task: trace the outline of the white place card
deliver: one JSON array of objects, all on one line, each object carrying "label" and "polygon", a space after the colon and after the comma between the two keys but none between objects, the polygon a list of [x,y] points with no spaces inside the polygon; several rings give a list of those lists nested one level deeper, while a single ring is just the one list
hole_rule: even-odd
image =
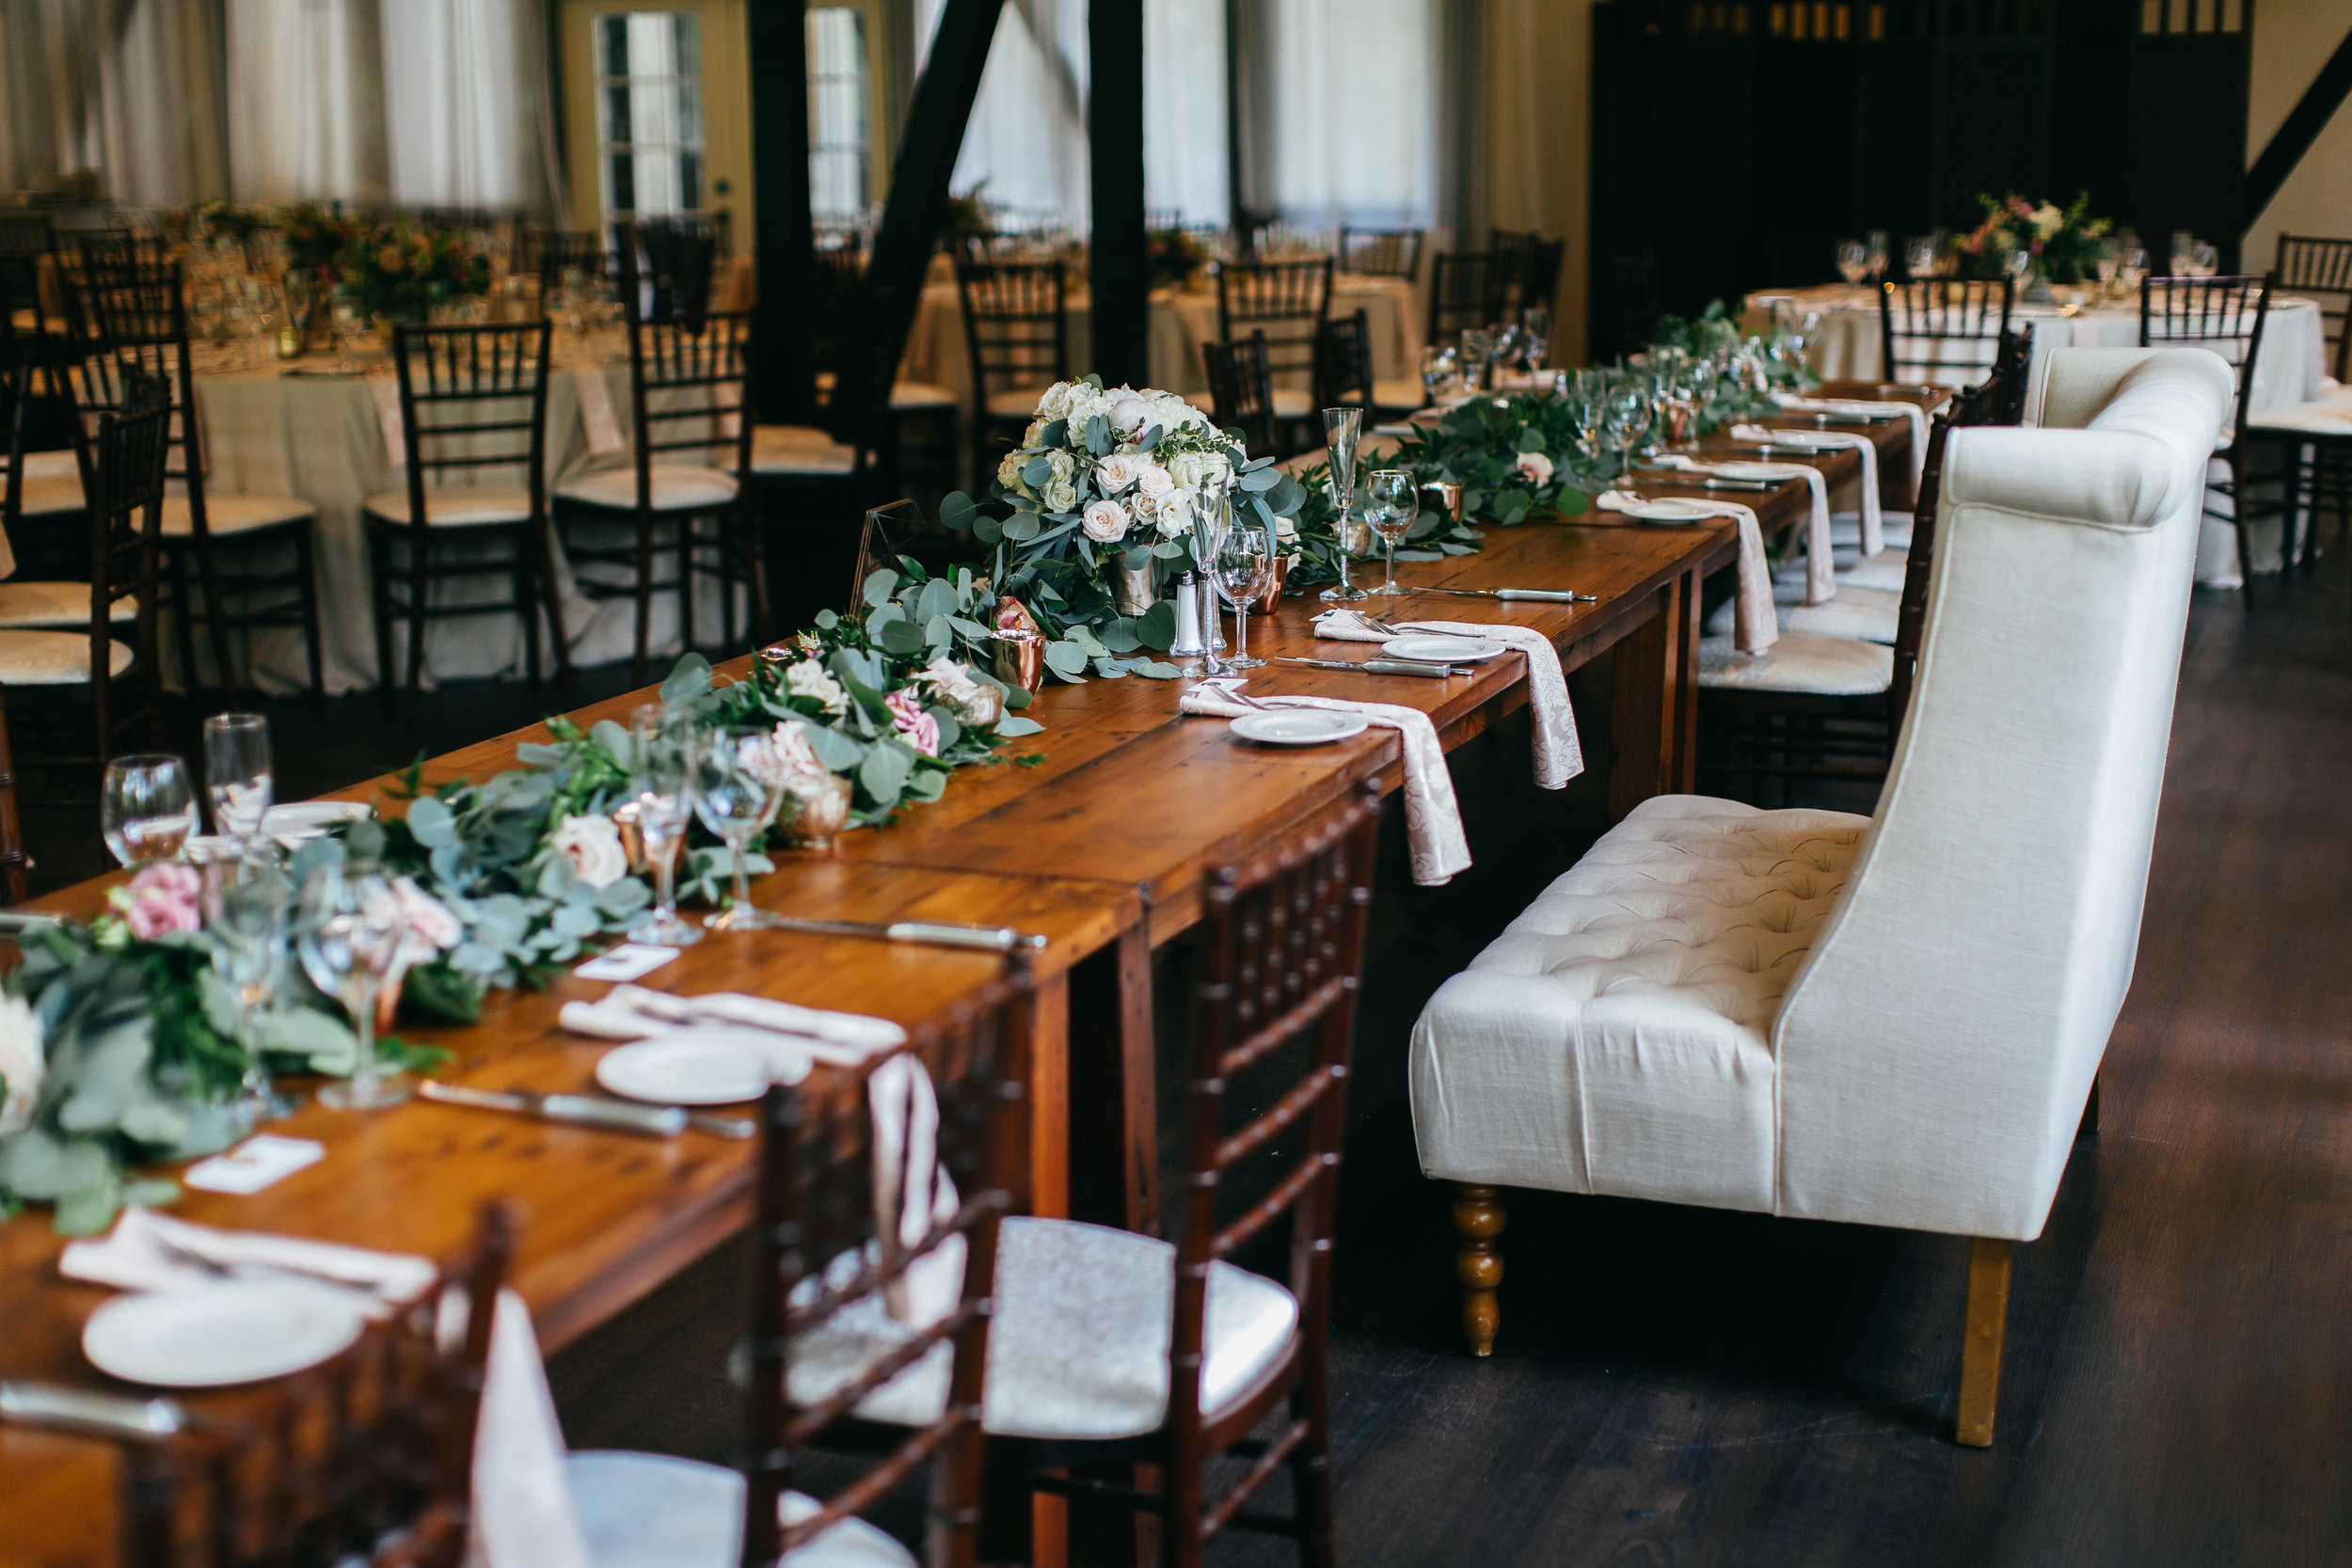
[{"label": "white place card", "polygon": [[193,1164],[182,1178],[183,1186],[241,1196],[256,1194],[287,1176],[322,1160],[326,1152],[322,1143],[264,1133],[254,1135],[236,1148]]},{"label": "white place card", "polygon": [[574,975],[583,979],[626,982],[635,980],[678,957],[679,949],[633,942],[624,942],[575,967]]}]

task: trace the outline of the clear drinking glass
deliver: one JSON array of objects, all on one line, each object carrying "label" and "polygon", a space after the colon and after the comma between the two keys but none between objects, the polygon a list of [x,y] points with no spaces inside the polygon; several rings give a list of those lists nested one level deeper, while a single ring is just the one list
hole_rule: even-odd
[{"label": "clear drinking glass", "polygon": [[2149,267],[2148,253],[2142,248],[2135,245],[2126,245],[2122,249],[2117,277],[2128,292],[2137,292],[2148,275]]},{"label": "clear drinking glass", "polygon": [[1538,371],[1544,368],[1548,360],[1552,317],[1549,309],[1540,306],[1530,306],[1523,310],[1520,324],[1522,353],[1525,363],[1531,371]]},{"label": "clear drinking glass", "polygon": [[1360,439],[1362,410],[1359,407],[1323,409],[1333,503],[1338,512],[1333,527],[1338,546],[1340,580],[1320,593],[1320,600],[1337,602],[1365,598],[1365,591],[1351,584],[1348,578],[1348,563],[1352,551],[1350,541],[1350,512],[1353,499],[1358,451]]},{"label": "clear drinking glass", "polygon": [[1611,445],[1618,450],[1620,474],[1630,471],[1632,453],[1644,438],[1654,414],[1654,406],[1647,389],[1637,383],[1629,381],[1610,389],[1605,405],[1605,431]]},{"label": "clear drinking glass", "polygon": [[1420,372],[1424,391],[1424,406],[1436,406],[1455,376],[1456,363],[1453,350],[1431,345],[1422,348],[1420,361]]},{"label": "clear drinking glass", "polygon": [[1366,520],[1386,544],[1386,573],[1383,586],[1376,592],[1387,596],[1402,593],[1394,581],[1395,546],[1406,537],[1419,512],[1419,490],[1411,474],[1404,469],[1375,470],[1367,482]]},{"label": "clear drinking glass", "polygon": [[133,754],[118,757],[109,764],[102,784],[102,833],[111,852],[122,865],[175,858],[199,826],[198,809],[182,758],[166,754]]},{"label": "clear drinking glass", "polygon": [[1568,390],[1569,412],[1581,448],[1591,456],[1598,456],[1597,439],[1605,424],[1608,388],[1605,372],[1590,368],[1575,370]]},{"label": "clear drinking glass", "polygon": [[771,824],[781,802],[781,789],[772,781],[768,731],[731,728],[710,731],[693,745],[690,785],[693,809],[707,828],[725,843],[732,858],[733,897],[729,908],[706,917],[705,926],[712,929],[742,930],[779,927],[783,922],[774,914],[755,908],[750,901],[745,858],[749,842]]},{"label": "clear drinking glass", "polygon": [[1909,277],[1915,280],[1926,279],[1934,277],[1937,253],[1935,241],[1930,236],[1911,236],[1906,239],[1904,250],[1906,269]]},{"label": "clear drinking glass", "polygon": [[1866,275],[1875,279],[1883,277],[1888,266],[1889,238],[1886,230],[1869,230],[1867,235],[1865,250]]},{"label": "clear drinking glass", "polygon": [[272,1001],[277,968],[285,949],[288,913],[294,892],[275,856],[264,848],[233,858],[210,861],[203,868],[205,933],[214,968],[237,1000],[241,1042],[248,1054],[236,1108],[245,1126],[290,1114],[294,1102],[276,1093],[253,1037],[256,1016]]},{"label": "clear drinking glass", "polygon": [[1274,555],[1269,531],[1262,527],[1238,525],[1228,528],[1214,560],[1211,576],[1219,594],[1232,606],[1237,619],[1232,657],[1223,662],[1225,670],[1263,667],[1267,661],[1248,656],[1247,649],[1247,617],[1249,604],[1263,594],[1271,578]]},{"label": "clear drinking glass", "polygon": [[224,713],[207,717],[202,728],[208,792],[215,832],[245,846],[257,836],[273,799],[272,761],[267,720],[260,714]]},{"label": "clear drinking glass", "polygon": [[2093,249],[2093,271],[2104,291],[2115,281],[2121,262],[2121,248],[2115,238],[2109,237],[2096,241]]},{"label": "clear drinking glass", "polygon": [[1838,240],[1836,246],[1836,266],[1840,276],[1851,285],[1859,285],[1868,274],[1867,251],[1862,242],[1854,240]]},{"label": "clear drinking glass", "polygon": [[2196,242],[2193,233],[2188,230],[2176,230],[2171,233],[2169,255],[2170,276],[2188,276],[2189,259]]},{"label": "clear drinking glass", "polygon": [[705,928],[678,916],[674,878],[694,806],[691,782],[694,730],[691,715],[660,703],[637,705],[630,716],[636,759],[630,785],[645,857],[656,874],[656,908],[652,918],[630,933],[633,941],[679,948],[701,941]]},{"label": "clear drinking glass", "polygon": [[2190,277],[2203,278],[2215,276],[2218,266],[2217,247],[2209,243],[2200,241],[2193,244],[2189,253],[2188,273]]},{"label": "clear drinking glass", "polygon": [[1473,396],[1485,389],[1492,341],[1491,334],[1485,329],[1464,328],[1461,334],[1459,374],[1463,389]]},{"label": "clear drinking glass", "polygon": [[381,988],[405,936],[405,923],[397,893],[377,865],[347,861],[316,867],[303,889],[296,949],[310,981],[343,1004],[358,1041],[353,1071],[348,1081],[320,1089],[319,1101],[335,1109],[366,1110],[396,1105],[407,1098],[407,1089],[398,1073],[381,1073],[375,1056],[374,1013]]}]

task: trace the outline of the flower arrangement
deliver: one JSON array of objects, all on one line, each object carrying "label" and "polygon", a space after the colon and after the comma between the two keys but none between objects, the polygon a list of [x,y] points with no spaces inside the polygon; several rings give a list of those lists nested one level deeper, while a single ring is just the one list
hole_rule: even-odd
[{"label": "flower arrangement", "polygon": [[191,212],[192,227],[200,236],[227,238],[241,242],[255,232],[275,227],[275,214],[266,207],[238,204],[217,198],[200,203]]},{"label": "flower arrangement", "polygon": [[1998,198],[1979,194],[1987,215],[1981,224],[1956,244],[1964,267],[1976,277],[2001,277],[2007,257],[2021,252],[2030,258],[2029,269],[2048,280],[2076,284],[2092,275],[2097,242],[2111,232],[2111,219],[2090,217],[2086,191],[2063,211],[2051,202],[2033,203],[2012,192]]},{"label": "flower arrangement", "polygon": [[1208,252],[1195,234],[1177,225],[1149,230],[1146,240],[1149,286],[1152,288],[1187,288],[1209,260]]},{"label": "flower arrangement", "polygon": [[278,223],[289,267],[298,271],[312,272],[333,268],[357,233],[358,225],[342,214],[339,203],[326,207],[315,204],[300,204],[282,214]]},{"label": "flower arrangement", "polygon": [[[1005,457],[991,486],[991,500],[1007,509],[1002,516],[984,512],[961,492],[945,499],[941,522],[997,547],[992,581],[1026,609],[1046,639],[1045,665],[1064,680],[1132,674],[1172,679],[1180,671],[1137,650],[1165,651],[1175,638],[1174,605],[1156,595],[1159,582],[1193,567],[1192,532],[1203,508],[1228,505],[1287,540],[1306,493],[1298,482],[1272,467],[1271,455],[1249,460],[1236,432],[1218,432],[1206,415],[1172,392],[1104,388],[1098,375],[1057,384],[1044,392],[1020,447]],[[1142,593],[1127,588],[1127,578],[1140,578]]]},{"label": "flower arrangement", "polygon": [[481,295],[490,284],[487,261],[470,248],[462,236],[405,222],[357,228],[337,257],[345,288],[358,307],[381,321],[426,321],[433,307],[452,299]]}]

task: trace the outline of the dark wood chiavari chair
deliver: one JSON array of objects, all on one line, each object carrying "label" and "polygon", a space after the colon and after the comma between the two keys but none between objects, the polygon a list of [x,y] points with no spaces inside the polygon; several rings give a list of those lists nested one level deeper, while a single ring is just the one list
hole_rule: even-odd
[{"label": "dark wood chiavari chair", "polygon": [[1336,254],[1337,269],[1342,272],[1399,278],[1408,282],[1416,281],[1424,231],[1419,229],[1365,229],[1343,226],[1340,229]]},{"label": "dark wood chiavari chair", "polygon": [[56,239],[51,220],[45,213],[0,214],[0,257],[52,255],[56,248]]},{"label": "dark wood chiavari chair", "polygon": [[1550,312],[1555,309],[1562,268],[1566,251],[1566,241],[1538,241],[1530,250],[1525,265],[1524,279],[1518,301],[1521,310],[1536,307]]},{"label": "dark wood chiavari chair", "polygon": [[1283,378],[1309,379],[1313,373],[1318,335],[1329,312],[1333,259],[1324,256],[1299,261],[1225,263],[1216,269],[1220,341],[1231,346],[1246,335],[1261,335],[1264,339],[1268,369],[1274,379],[1274,410],[1277,422],[1304,421],[1314,413],[1314,394],[1309,387],[1281,385]]},{"label": "dark wood chiavari chair", "polygon": [[2311,298],[2319,304],[2331,376],[2339,385],[2318,406],[2264,411],[2253,416],[2249,436],[2277,449],[2289,478],[2289,526],[2321,509],[2333,510],[2343,524],[2352,522],[2352,404],[2341,385],[2352,377],[2352,240],[2280,234],[2274,271],[2277,288],[2284,293]]},{"label": "dark wood chiavari chair", "polygon": [[1314,400],[1318,408],[1354,406],[1372,413],[1375,406],[1375,367],[1371,345],[1368,311],[1360,309],[1347,315],[1335,317],[1324,322],[1316,341],[1314,383]]},{"label": "dark wood chiavari chair", "polygon": [[2273,271],[2276,288],[2285,293],[2307,296],[2318,301],[2322,312],[2323,333],[2333,377],[2340,383],[2352,380],[2352,330],[2347,330],[2347,320],[2352,318],[2352,239],[2280,234]]},{"label": "dark wood chiavari chair", "polygon": [[1213,417],[1220,430],[1240,430],[1246,451],[1255,454],[1282,451],[1277,434],[1279,420],[1267,344],[1262,332],[1254,332],[1249,338],[1228,343],[1203,342],[1202,347],[1213,406]]},{"label": "dark wood chiavari chair", "polygon": [[681,217],[623,221],[616,227],[620,293],[635,309],[654,319],[696,318],[707,312],[712,304],[720,255],[718,234],[707,222]]},{"label": "dark wood chiavari chair", "polygon": [[1884,281],[1880,286],[1883,376],[1889,381],[1917,381],[1950,386],[1972,384],[1979,374],[1991,372],[2004,332],[2008,330],[2013,297],[2011,279]]},{"label": "dark wood chiavari chair", "polygon": [[957,259],[956,271],[964,322],[974,403],[974,480],[983,487],[995,468],[999,444],[1015,444],[1033,418],[1037,400],[1051,384],[1070,379],[1065,265],[1059,261],[1031,263]]},{"label": "dark wood chiavari chair", "polygon": [[1454,344],[1464,328],[1482,328],[1501,318],[1504,290],[1504,270],[1499,258],[1490,253],[1438,253],[1434,257],[1428,323],[1428,342],[1432,345]]},{"label": "dark wood chiavari chair", "polygon": [[532,227],[524,229],[518,247],[516,272],[538,277],[543,293],[562,285],[566,272],[577,272],[582,279],[601,278],[611,275],[611,261],[601,234],[596,231],[561,230]]},{"label": "dark wood chiavari chair", "polygon": [[[520,620],[529,675],[535,685],[541,677],[540,612],[544,609],[564,700],[574,700],[570,650],[554,576],[545,480],[545,448],[550,323],[432,327],[395,326],[392,348],[406,459],[405,487],[367,498],[361,505],[372,566],[372,593],[380,681],[388,693],[395,689],[392,629],[396,620],[407,627],[405,688],[413,698],[422,685],[430,621],[453,617],[512,613]],[[502,600],[434,603],[434,585],[456,580],[503,578],[510,595]],[[518,471],[518,483],[442,483],[452,475],[468,482],[497,470]]]},{"label": "dark wood chiavari chair", "polygon": [[[1057,1354],[1057,1402],[1082,1409],[1100,1384],[1089,1373],[1090,1338],[1118,1343],[1118,1323],[1089,1323],[1048,1350],[1033,1305],[1104,1232],[1064,1221],[1014,1220],[1006,1228],[987,1402],[991,1467],[1034,1489],[1159,1515],[1166,1560],[1176,1568],[1197,1568],[1209,1540],[1232,1527],[1292,1536],[1308,1564],[1335,1562],[1328,1465],[1327,1353],[1335,1209],[1354,1016],[1362,964],[1379,814],[1377,790],[1368,787],[1300,827],[1248,863],[1210,871],[1197,962],[1173,1246],[1122,1235],[1104,1251],[1105,1295],[1167,1335],[1163,1414],[1138,1436],[1084,1442],[1052,1435],[1039,1413],[1019,1408],[1012,1385],[1047,1374],[1021,1370],[1023,1360]],[[1233,1366],[1208,1307],[1215,1293],[1223,1318],[1244,1295],[1285,1313],[1286,1327],[1249,1366]],[[1273,1282],[1227,1262],[1287,1215],[1290,1263],[1286,1304]],[[1289,1519],[1248,1511],[1252,1497],[1287,1467],[1295,1500]],[[1208,1498],[1208,1465],[1220,1456],[1248,1459],[1248,1468],[1222,1497]],[[1157,1465],[1158,1486],[1139,1489],[1086,1474],[1136,1465]],[[1133,1260],[1132,1300],[1108,1288],[1115,1258]],[[1237,1193],[1236,1170],[1248,1165],[1267,1185]],[[1230,1106],[1265,1104],[1228,1130]],[[1250,1438],[1278,1410],[1283,1413],[1270,1441]],[[1113,1377],[1149,1376],[1121,1359]],[[1204,1408],[1203,1385],[1215,1381],[1217,1403]]]},{"label": "dark wood chiavari chair", "polygon": [[[2249,529],[2258,516],[2278,515],[2282,522],[2281,554],[2290,565],[2297,551],[2293,516],[2283,500],[2256,503],[2246,471],[2250,396],[2272,287],[2269,275],[2224,275],[2207,277],[2148,277],[2141,285],[2139,345],[2143,347],[2191,344],[2217,352],[2232,368],[2237,388],[2226,441],[2212,453],[2227,469],[2225,477],[2208,482],[2205,515],[2229,524],[2234,536],[2242,580],[2242,603],[2250,610],[2255,598]],[[2226,513],[2214,505],[2217,495],[2230,502]]]},{"label": "dark wood chiavari chair", "polygon": [[1501,319],[1502,314],[1519,308],[1528,283],[1535,248],[1542,243],[1540,234],[1534,230],[1519,231],[1496,228],[1490,230],[1488,252],[1496,258],[1501,277],[1501,309],[1496,319]]}]

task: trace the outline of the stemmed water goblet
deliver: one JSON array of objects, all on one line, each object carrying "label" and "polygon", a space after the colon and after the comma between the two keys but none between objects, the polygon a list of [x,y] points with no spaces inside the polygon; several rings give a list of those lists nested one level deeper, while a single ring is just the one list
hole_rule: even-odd
[{"label": "stemmed water goblet", "polygon": [[1936,276],[1937,247],[1935,240],[1931,236],[1911,236],[1906,239],[1904,252],[1907,276],[1914,280],[1925,280]]},{"label": "stemmed water goblet", "polygon": [[262,714],[222,713],[206,717],[202,726],[207,788],[215,832],[233,840],[243,850],[259,835],[273,799],[272,759],[267,721]]},{"label": "stemmed water goblet", "polygon": [[2127,293],[2137,293],[2148,275],[2149,260],[2145,249],[2136,245],[2126,245],[2122,248],[2117,276]]},{"label": "stemmed water goblet", "polygon": [[379,994],[405,936],[405,920],[399,893],[376,864],[347,860],[322,864],[312,871],[303,890],[296,948],[305,970],[319,990],[340,1000],[349,1015],[357,1045],[349,1081],[320,1089],[319,1101],[335,1109],[372,1110],[405,1101],[408,1091],[398,1073],[383,1073],[375,1056],[375,1012]]},{"label": "stemmed water goblet", "polygon": [[1463,390],[1474,397],[1486,388],[1486,377],[1493,339],[1487,330],[1477,328],[1466,328],[1461,331],[1458,372]]},{"label": "stemmed water goblet", "polygon": [[1456,375],[1457,365],[1454,353],[1451,348],[1429,345],[1421,350],[1420,372],[1423,388],[1425,406],[1436,406]]},{"label": "stemmed water goblet", "polygon": [[198,811],[183,764],[177,755],[133,754],[115,758],[107,768],[102,785],[102,833],[111,852],[121,865],[176,858],[198,826]]},{"label": "stemmed water goblet", "polygon": [[1837,271],[1849,285],[1860,285],[1870,272],[1867,249],[1862,242],[1849,239],[1836,241],[1835,262]]},{"label": "stemmed water goblet", "polygon": [[1887,271],[1889,256],[1889,235],[1885,230],[1869,230],[1865,243],[1865,257],[1866,276],[1874,280],[1883,278]]},{"label": "stemmed water goblet", "polygon": [[784,923],[773,913],[756,909],[750,901],[746,858],[750,840],[770,826],[781,802],[781,788],[775,778],[769,734],[756,729],[723,728],[711,731],[693,746],[690,786],[693,810],[707,828],[724,842],[730,854],[734,895],[728,908],[706,918],[705,925],[711,929],[742,930],[778,927]]},{"label": "stemmed water goblet", "polygon": [[1322,591],[1321,601],[1343,602],[1365,598],[1365,591],[1353,585],[1348,578],[1348,563],[1352,553],[1350,513],[1353,501],[1358,452],[1361,431],[1362,410],[1357,406],[1323,409],[1332,502],[1336,510],[1334,527],[1340,576],[1337,583]]},{"label": "stemmed water goblet", "polygon": [[1617,450],[1620,474],[1630,473],[1632,453],[1643,440],[1653,418],[1653,405],[1647,389],[1629,380],[1611,389],[1605,404],[1604,427],[1610,444]]},{"label": "stemmed water goblet", "polygon": [[1224,661],[1220,671],[1263,667],[1266,661],[1247,654],[1247,620],[1249,605],[1263,594],[1271,578],[1274,559],[1273,543],[1269,531],[1262,526],[1237,524],[1227,528],[1212,560],[1211,578],[1218,594],[1232,608],[1237,621],[1232,657]]},{"label": "stemmed water goblet", "polygon": [[2096,241],[2093,247],[2093,271],[2101,287],[2100,291],[2103,296],[2111,293],[2122,261],[2121,247],[2117,240],[2111,236]]},{"label": "stemmed water goblet", "polygon": [[634,754],[630,789],[644,855],[655,873],[656,907],[650,919],[631,932],[632,941],[680,948],[701,941],[706,930],[677,914],[675,877],[693,807],[691,782],[694,730],[691,714],[659,703],[637,705],[631,716]]},{"label": "stemmed water goblet", "polygon": [[1548,359],[1552,323],[1551,310],[1542,306],[1529,306],[1522,311],[1520,324],[1521,348],[1524,363],[1531,372],[1542,371]]},{"label": "stemmed water goblet", "polygon": [[202,867],[204,928],[213,967],[237,1001],[240,1040],[246,1053],[236,1110],[245,1126],[290,1114],[294,1103],[274,1090],[256,1037],[256,1019],[274,995],[276,973],[286,943],[288,909],[294,893],[274,854],[263,845],[237,856],[211,860]]},{"label": "stemmed water goblet", "polygon": [[1411,473],[1401,469],[1375,470],[1367,481],[1366,520],[1386,544],[1386,571],[1384,584],[1375,593],[1391,597],[1403,592],[1394,580],[1395,547],[1408,532],[1419,512],[1419,489]]},{"label": "stemmed water goblet", "polygon": [[1599,454],[1598,438],[1606,420],[1608,390],[1605,372],[1586,367],[1575,371],[1568,391],[1569,413],[1581,449],[1596,459]]}]

